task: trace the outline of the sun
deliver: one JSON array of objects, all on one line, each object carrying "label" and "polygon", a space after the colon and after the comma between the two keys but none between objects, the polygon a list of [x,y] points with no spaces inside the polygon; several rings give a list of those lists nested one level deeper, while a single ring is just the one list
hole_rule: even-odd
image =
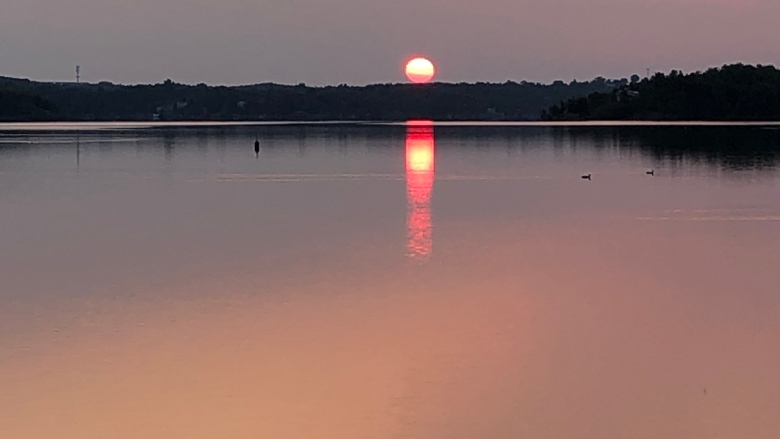
[{"label": "sun", "polygon": [[413,82],[419,84],[429,83],[435,74],[435,67],[431,61],[422,57],[417,57],[407,62],[405,69],[405,73],[408,79]]}]

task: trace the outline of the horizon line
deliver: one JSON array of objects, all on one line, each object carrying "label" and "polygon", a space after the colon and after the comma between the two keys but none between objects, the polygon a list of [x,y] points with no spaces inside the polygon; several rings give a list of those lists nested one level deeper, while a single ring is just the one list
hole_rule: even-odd
[{"label": "horizon line", "polygon": [[[247,87],[269,85],[288,87],[327,88],[345,87],[362,88],[374,86],[415,86],[438,85],[476,85],[480,84],[501,85],[509,83],[551,86],[559,82],[567,84],[591,82],[600,78],[610,81],[619,81],[631,77],[607,77],[600,75],[587,80],[571,79],[573,80],[554,79],[548,82],[543,82],[521,79],[523,80],[507,79],[500,81],[434,81],[424,84],[417,84],[405,81],[391,82],[378,82],[359,84],[340,83],[336,84],[308,84],[303,81],[296,83],[272,82],[274,81],[237,84],[212,83],[200,82],[196,83],[186,82],[179,82],[169,78],[164,79],[159,82],[139,82],[131,83],[115,82],[106,79],[95,81],[86,81],[42,79],[34,79],[30,77],[21,77],[7,76],[0,74],[0,80],[14,80],[41,83],[71,85],[98,85],[105,83],[117,86],[143,86],[164,85],[169,81],[173,84],[194,87],[204,85],[208,87]],[[778,69],[775,64],[747,63],[737,61],[685,72],[681,69],[670,69],[669,71],[651,70],[651,75],[635,73],[630,76],[637,75],[642,79],[649,78],[658,73],[666,74],[674,71],[678,71],[684,74],[703,73],[709,70],[730,66],[739,65],[757,67],[770,67]]]}]

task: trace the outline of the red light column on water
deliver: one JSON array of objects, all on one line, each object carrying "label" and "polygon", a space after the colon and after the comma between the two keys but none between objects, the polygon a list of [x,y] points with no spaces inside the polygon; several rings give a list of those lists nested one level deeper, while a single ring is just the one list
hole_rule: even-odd
[{"label": "red light column on water", "polygon": [[435,173],[435,150],[433,124],[429,121],[409,121],[407,125],[405,152],[406,158],[406,182],[408,207],[407,214],[407,256],[412,259],[424,261],[430,258],[432,251],[432,233],[431,202]]}]

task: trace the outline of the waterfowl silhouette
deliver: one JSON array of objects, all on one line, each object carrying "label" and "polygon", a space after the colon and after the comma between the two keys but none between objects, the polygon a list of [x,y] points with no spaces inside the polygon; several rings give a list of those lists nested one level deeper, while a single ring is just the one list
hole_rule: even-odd
[{"label": "waterfowl silhouette", "polygon": [[651,171],[647,171],[646,174],[649,175],[654,176],[654,170],[649,170]]},{"label": "waterfowl silhouette", "polygon": [[588,175],[582,175],[581,178],[586,180],[590,180],[592,179],[592,175],[590,174],[586,174]]},{"label": "waterfowl silhouette", "polygon": [[260,145],[259,139],[256,138],[254,145],[254,150],[256,154],[256,156],[259,155]]}]

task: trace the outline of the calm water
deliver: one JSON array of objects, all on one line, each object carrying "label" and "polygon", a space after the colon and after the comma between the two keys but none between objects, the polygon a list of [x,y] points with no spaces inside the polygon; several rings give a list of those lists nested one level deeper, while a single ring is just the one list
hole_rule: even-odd
[{"label": "calm water", "polygon": [[[780,132],[776,126],[470,126],[388,125],[112,127],[42,125],[33,130],[18,126],[0,126],[0,437],[12,439],[282,438],[287,439],[502,438],[778,438],[780,425]],[[256,157],[252,145],[257,135],[262,146]]]}]

